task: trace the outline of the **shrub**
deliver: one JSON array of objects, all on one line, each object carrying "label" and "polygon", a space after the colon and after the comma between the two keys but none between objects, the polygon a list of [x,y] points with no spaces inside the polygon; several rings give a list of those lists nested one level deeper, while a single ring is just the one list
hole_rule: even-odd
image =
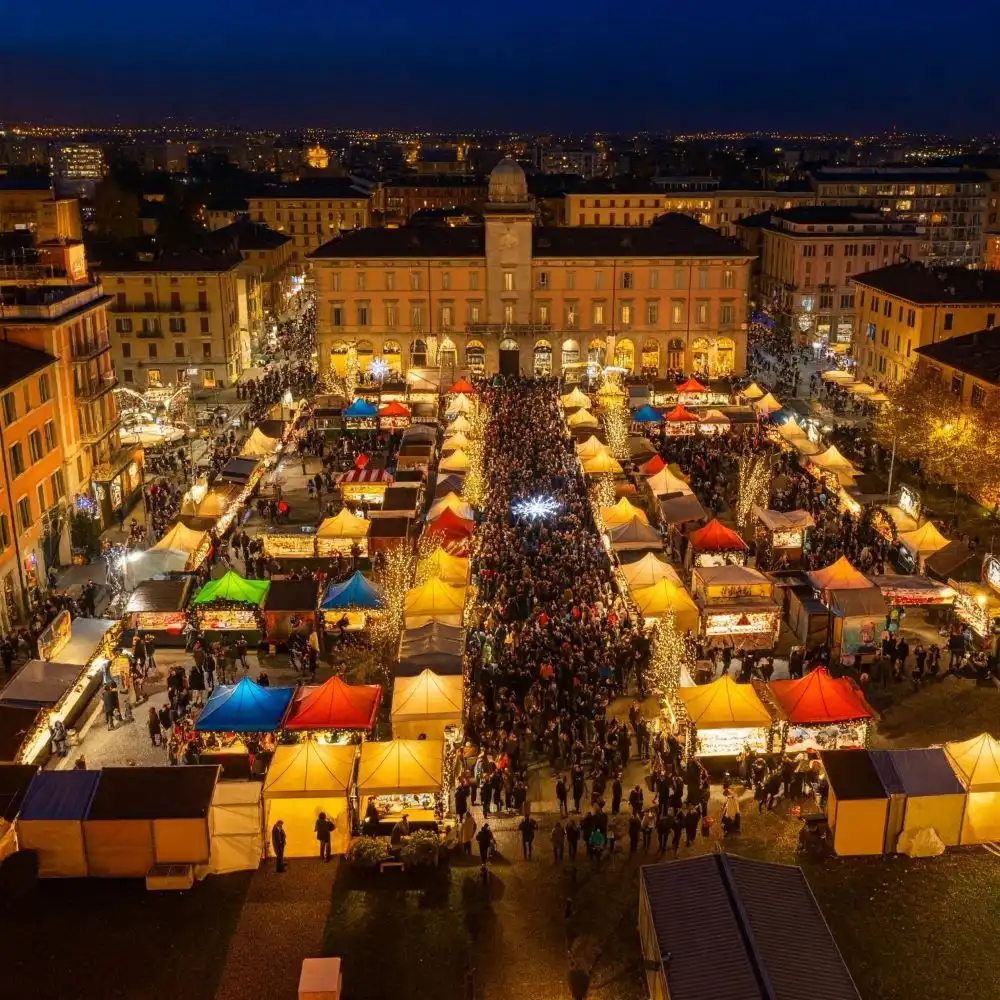
[{"label": "shrub", "polygon": [[426,830],[417,830],[401,847],[400,858],[407,866],[420,867],[435,866],[438,862],[440,843],[438,835],[432,831]]},{"label": "shrub", "polygon": [[387,841],[374,837],[362,836],[352,840],[346,855],[348,861],[353,867],[362,868],[373,868],[390,856]]}]

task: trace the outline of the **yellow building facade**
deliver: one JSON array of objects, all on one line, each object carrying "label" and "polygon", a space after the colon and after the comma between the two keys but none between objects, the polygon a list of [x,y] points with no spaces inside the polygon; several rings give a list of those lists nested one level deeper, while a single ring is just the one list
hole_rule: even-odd
[{"label": "yellow building facade", "polygon": [[1000,272],[970,270],[963,267],[933,267],[918,263],[901,263],[854,277],[859,323],[854,342],[854,352],[858,378],[880,386],[900,380],[917,361],[916,349],[995,326],[1000,315]]},{"label": "yellow building facade", "polygon": [[367,229],[330,242],[311,254],[317,295],[317,328],[320,371],[343,371],[349,354],[356,352],[362,370],[378,357],[394,371],[420,370],[445,380],[460,372],[557,374],[583,364],[617,365],[629,372],[653,375],[674,370],[720,377],[745,371],[747,299],[751,258],[737,245],[686,217],[673,215],[646,227],[537,227],[522,168],[506,159],[491,173],[483,226]]}]

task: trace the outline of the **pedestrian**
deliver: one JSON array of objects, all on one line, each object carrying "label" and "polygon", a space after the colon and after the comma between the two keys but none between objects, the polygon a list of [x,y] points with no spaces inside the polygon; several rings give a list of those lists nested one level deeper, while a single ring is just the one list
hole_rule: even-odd
[{"label": "pedestrian", "polygon": [[579,826],[577,822],[574,818],[569,818],[566,824],[565,831],[570,860],[575,860],[581,834]]},{"label": "pedestrian", "polygon": [[281,873],[285,871],[284,858],[284,854],[287,838],[282,819],[278,819],[273,826],[271,832],[271,839],[276,861],[276,872]]},{"label": "pedestrian", "polygon": [[156,747],[162,745],[162,733],[158,716],[155,707],[150,706],[148,711],[147,722],[147,726],[152,746]]},{"label": "pedestrian", "polygon": [[484,820],[484,824],[476,835],[476,840],[479,850],[482,865],[486,865],[490,858],[491,853],[495,846],[496,841],[493,833],[489,825],[488,821]]},{"label": "pedestrian", "polygon": [[665,854],[667,847],[667,842],[670,831],[671,824],[665,810],[657,818],[655,827],[658,839],[658,854]]},{"label": "pedestrian", "polygon": [[65,725],[62,719],[54,715],[50,718],[49,727],[52,752],[62,758],[66,757],[68,753],[67,744],[67,733]]},{"label": "pedestrian", "polygon": [[684,831],[685,837],[684,846],[689,847],[693,844],[695,839],[698,835],[698,825],[701,821],[701,814],[693,803],[689,802],[684,813]]},{"label": "pedestrian", "polygon": [[641,825],[641,830],[644,852],[648,853],[652,835],[656,826],[656,809],[652,807],[643,814]]},{"label": "pedestrian", "polygon": [[628,819],[628,832],[630,855],[631,856],[637,852],[642,825],[642,821],[637,813],[633,812]]},{"label": "pedestrian", "polygon": [[628,794],[628,804],[632,811],[632,816],[641,816],[643,803],[645,798],[642,793],[642,789],[637,785]]},{"label": "pedestrian", "polygon": [[464,782],[456,789],[455,796],[455,804],[457,817],[460,825],[466,813],[469,793],[468,786]]},{"label": "pedestrian", "polygon": [[110,684],[104,684],[102,691],[102,704],[106,725],[107,731],[113,731],[115,728],[115,716],[118,706],[118,700],[117,691],[114,685]]},{"label": "pedestrian", "polygon": [[324,811],[320,811],[314,827],[319,846],[320,856],[321,860],[328,862],[331,860],[331,835],[335,828],[335,824],[329,819]]},{"label": "pedestrian", "polygon": [[471,811],[465,813],[459,827],[459,837],[463,853],[471,856],[472,850],[472,844],[476,833],[477,825]]},{"label": "pedestrian", "polygon": [[559,773],[556,783],[556,794],[559,807],[559,816],[565,818],[568,814],[568,797],[566,784],[563,775]]},{"label": "pedestrian", "polygon": [[619,815],[623,791],[620,778],[620,774],[616,774],[612,784],[612,806],[611,811],[612,815]]},{"label": "pedestrian", "polygon": [[523,818],[518,825],[518,829],[521,835],[523,856],[526,861],[532,858],[533,841],[537,827],[537,821],[529,815]]},{"label": "pedestrian", "polygon": [[555,863],[562,861],[564,856],[564,846],[566,838],[566,832],[562,825],[561,821],[557,820],[551,832],[551,839],[553,850]]}]

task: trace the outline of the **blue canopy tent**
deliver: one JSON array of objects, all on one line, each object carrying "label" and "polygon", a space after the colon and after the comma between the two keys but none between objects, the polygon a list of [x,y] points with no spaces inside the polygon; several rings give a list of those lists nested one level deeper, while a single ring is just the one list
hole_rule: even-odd
[{"label": "blue canopy tent", "polygon": [[663,420],[663,415],[661,411],[648,404],[645,404],[634,412],[631,418],[633,423],[661,423]]},{"label": "blue canopy tent", "polygon": [[360,571],[356,571],[348,580],[337,584],[331,584],[327,590],[320,605],[320,610],[337,610],[356,609],[374,610],[383,607],[382,596],[372,583],[366,579]]},{"label": "blue canopy tent", "polygon": [[102,771],[75,770],[41,771],[33,778],[24,797],[17,821],[17,834],[20,849],[37,851],[40,877],[86,877],[89,872],[83,825],[100,781]]},{"label": "blue canopy tent", "polygon": [[224,685],[216,687],[195,723],[195,731],[210,732],[265,732],[277,730],[295,691],[293,687],[262,687],[248,678],[244,678],[236,685]]},{"label": "blue canopy tent", "polygon": [[377,407],[362,398],[358,398],[346,409],[342,412],[342,417],[347,419],[368,418],[373,418],[377,416]]}]

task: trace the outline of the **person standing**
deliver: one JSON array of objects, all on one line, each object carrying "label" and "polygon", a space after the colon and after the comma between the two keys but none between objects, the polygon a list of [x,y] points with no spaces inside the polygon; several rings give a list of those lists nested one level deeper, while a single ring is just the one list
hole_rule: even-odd
[{"label": "person standing", "polygon": [[620,810],[623,791],[620,776],[617,772],[612,783],[612,805],[611,812],[613,816],[619,814]]},{"label": "person standing", "polygon": [[566,823],[565,833],[570,859],[575,861],[580,837],[580,829],[575,819],[571,818]]},{"label": "person standing", "polygon": [[481,862],[484,866],[488,862],[491,850],[495,845],[495,838],[487,820],[484,820],[484,824],[476,835],[476,839],[480,854]]},{"label": "person standing", "polygon": [[642,823],[637,813],[633,812],[628,819],[628,827],[629,849],[630,857],[637,852]]},{"label": "person standing", "polygon": [[455,790],[455,802],[456,814],[460,825],[461,824],[467,811],[467,806],[469,794],[469,788],[464,782]]},{"label": "person standing", "polygon": [[641,830],[644,852],[648,853],[652,835],[656,825],[656,817],[657,811],[654,807],[650,807],[643,815],[641,822]]},{"label": "person standing", "polygon": [[331,835],[336,825],[327,817],[325,812],[321,811],[318,816],[315,825],[316,836],[320,846],[320,859],[328,863],[331,859]]},{"label": "person standing", "polygon": [[106,725],[107,731],[112,732],[115,728],[115,712],[118,706],[118,700],[116,688],[110,684],[105,684],[102,691],[102,704]]},{"label": "person standing", "polygon": [[556,784],[556,794],[559,806],[559,816],[564,818],[568,816],[568,796],[566,784],[563,775],[558,774]]},{"label": "person standing", "polygon": [[467,811],[464,816],[459,827],[460,842],[462,846],[463,853],[471,856],[472,850],[472,844],[475,837],[477,826],[476,822],[473,817],[471,811]]},{"label": "person standing", "polygon": [[566,833],[561,822],[557,820],[551,833],[551,840],[553,848],[554,858],[555,863],[562,861],[564,856],[564,846],[566,837]]},{"label": "person standing", "polygon": [[521,835],[523,856],[526,861],[532,858],[533,841],[537,827],[537,821],[529,815],[524,817],[518,825],[518,829]]},{"label": "person standing", "polygon": [[271,835],[271,839],[276,861],[276,872],[281,873],[285,871],[284,858],[284,854],[287,837],[284,829],[283,820],[279,818],[272,827]]}]

